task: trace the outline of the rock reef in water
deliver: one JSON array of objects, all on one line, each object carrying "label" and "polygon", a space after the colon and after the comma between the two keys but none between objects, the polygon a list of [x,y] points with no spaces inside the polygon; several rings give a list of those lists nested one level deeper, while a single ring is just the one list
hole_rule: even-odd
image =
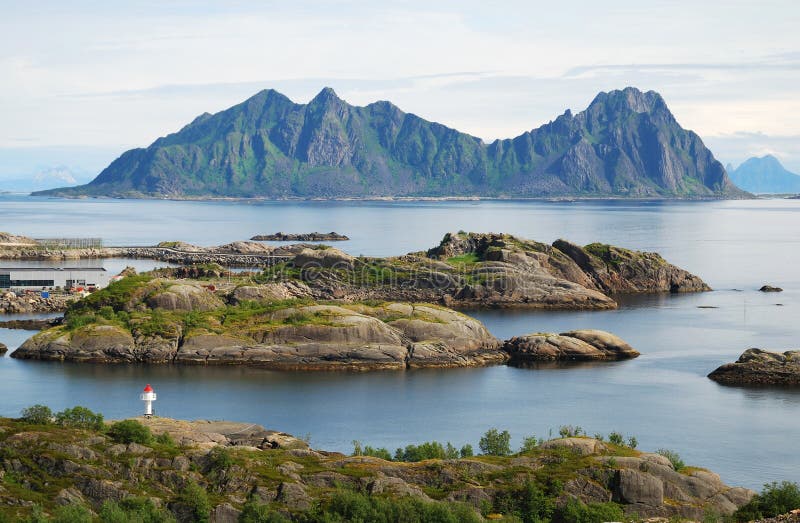
[{"label": "rock reef in water", "polygon": [[310,233],[290,234],[279,232],[267,235],[257,235],[252,237],[251,240],[256,241],[276,241],[287,242],[291,241],[306,242],[335,241],[345,241],[350,240],[348,236],[339,234],[335,232],[325,233],[314,232]]},{"label": "rock reef in water", "polygon": [[537,333],[514,337],[505,342],[503,348],[510,356],[509,364],[523,364],[529,362],[554,361],[610,361],[628,359],[637,357],[641,354],[620,338],[608,332],[596,330],[577,330],[559,334]]},{"label": "rock reef in water", "polygon": [[768,351],[756,348],[752,348],[745,351],[736,362],[722,365],[709,374],[709,378],[722,384],[737,385],[773,385],[796,386],[800,385],[800,350],[788,351],[781,353]]}]

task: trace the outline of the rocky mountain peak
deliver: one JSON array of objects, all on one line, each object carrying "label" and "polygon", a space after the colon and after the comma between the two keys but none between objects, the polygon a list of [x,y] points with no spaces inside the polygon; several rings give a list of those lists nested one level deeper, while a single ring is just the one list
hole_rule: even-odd
[{"label": "rocky mountain peak", "polygon": [[298,104],[274,90],[265,90],[239,104],[213,115],[204,115],[179,132],[158,140],[146,149],[133,150],[121,156],[88,185],[40,194],[158,196],[162,195],[287,197],[434,196],[469,195],[496,196],[613,195],[643,197],[739,197],[745,195],[730,184],[723,168],[695,134],[682,128],[674,119],[660,95],[631,87],[599,94],[587,109],[576,114],[567,111],[550,123],[519,136],[485,145],[480,139],[403,111],[388,102],[379,102],[357,108],[338,97],[333,88],[325,87],[307,104]]},{"label": "rocky mountain peak", "polygon": [[344,102],[336,93],[331,87],[324,87],[309,103],[309,105],[315,105],[328,104],[336,102]]},{"label": "rocky mountain peak", "polygon": [[601,106],[618,111],[623,110],[632,111],[638,113],[650,113],[660,110],[666,109],[666,105],[662,97],[656,91],[650,91],[644,92],[635,87],[627,87],[621,90],[614,90],[607,92],[602,92],[597,95],[590,105],[588,111],[594,107]]}]

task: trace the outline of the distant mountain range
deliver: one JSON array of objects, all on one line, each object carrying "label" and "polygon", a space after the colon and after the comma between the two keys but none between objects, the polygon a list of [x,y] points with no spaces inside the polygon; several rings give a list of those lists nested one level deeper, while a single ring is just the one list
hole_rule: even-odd
[{"label": "distant mountain range", "polygon": [[126,151],[87,185],[38,192],[33,194],[62,196],[326,198],[404,196],[552,197],[557,196],[638,197],[742,197],[747,195],[732,184],[723,168],[695,133],[681,128],[658,93],[631,88],[599,93],[586,110],[574,115],[568,110],[553,121],[518,137],[485,144],[483,140],[405,112],[385,100],[360,107],[347,104],[327,87],[307,104],[297,104],[275,90],[264,90],[240,104],[213,115],[204,113],[178,132],[159,139],[150,146]]},{"label": "distant mountain range", "polygon": [[763,194],[793,194],[800,193],[800,176],[785,169],[778,159],[771,155],[750,158],[735,169],[729,164],[728,173],[732,182],[740,188],[749,192]]},{"label": "distant mountain range", "polygon": [[7,178],[0,178],[0,190],[10,192],[26,192],[41,190],[59,184],[67,184],[74,185],[81,182],[86,183],[92,179],[92,175],[81,171],[75,170],[66,166],[60,165],[58,166],[41,167],[34,172],[26,176],[20,175]]}]

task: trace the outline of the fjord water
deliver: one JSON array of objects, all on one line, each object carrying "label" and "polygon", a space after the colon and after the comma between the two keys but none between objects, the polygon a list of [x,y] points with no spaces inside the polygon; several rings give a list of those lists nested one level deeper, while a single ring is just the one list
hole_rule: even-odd
[{"label": "fjord water", "polygon": [[[114,418],[139,414],[138,391],[151,382],[159,394],[156,412],[167,417],[246,420],[302,436],[309,434],[314,447],[348,451],[352,440],[390,448],[431,439],[474,444],[489,426],[510,430],[516,445],[526,435],[545,437],[565,424],[579,425],[591,434],[615,430],[638,437],[640,449],[671,448],[688,462],[718,471],[726,482],[756,488],[763,482],[784,479],[800,481],[800,457],[793,446],[800,429],[800,389],[722,387],[704,377],[707,373],[753,346],[785,351],[798,346],[800,281],[796,260],[800,247],[800,200],[689,202],[582,201],[578,202],[505,201],[372,202],[187,202],[115,200],[58,200],[0,195],[0,230],[37,237],[100,236],[110,245],[146,245],[173,238],[207,246],[248,238],[256,233],[336,231],[352,238],[335,246],[354,254],[390,256],[436,245],[445,232],[458,230],[507,232],[549,243],[559,236],[582,244],[597,241],[661,253],[666,259],[703,277],[716,291],[699,294],[622,297],[617,311],[471,311],[500,339],[528,332],[594,328],[615,332],[643,353],[641,357],[627,362],[528,369],[505,367],[365,373],[284,373],[248,368],[58,364],[0,359],[0,415],[15,416],[23,406],[43,402],[57,409],[80,403]],[[33,332],[0,330],[0,340],[13,350]],[[784,287],[783,294],[765,294],[756,290],[766,282]],[[102,263],[115,271],[127,262],[111,259]],[[159,263],[137,261],[142,269]]]}]

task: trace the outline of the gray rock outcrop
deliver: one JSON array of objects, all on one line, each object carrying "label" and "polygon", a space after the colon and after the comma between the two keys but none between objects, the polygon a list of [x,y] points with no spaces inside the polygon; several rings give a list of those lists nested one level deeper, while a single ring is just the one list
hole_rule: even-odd
[{"label": "gray rock outcrop", "polygon": [[620,338],[608,332],[596,330],[577,330],[560,334],[540,333],[530,334],[511,338],[504,343],[503,350],[508,353],[512,364],[519,363],[545,361],[607,361],[634,358],[641,354]]},{"label": "gray rock outcrop", "polygon": [[745,351],[736,362],[722,365],[710,373],[707,377],[722,384],[735,385],[773,385],[796,386],[800,385],[800,350],[787,351],[782,353],[753,348]]}]

